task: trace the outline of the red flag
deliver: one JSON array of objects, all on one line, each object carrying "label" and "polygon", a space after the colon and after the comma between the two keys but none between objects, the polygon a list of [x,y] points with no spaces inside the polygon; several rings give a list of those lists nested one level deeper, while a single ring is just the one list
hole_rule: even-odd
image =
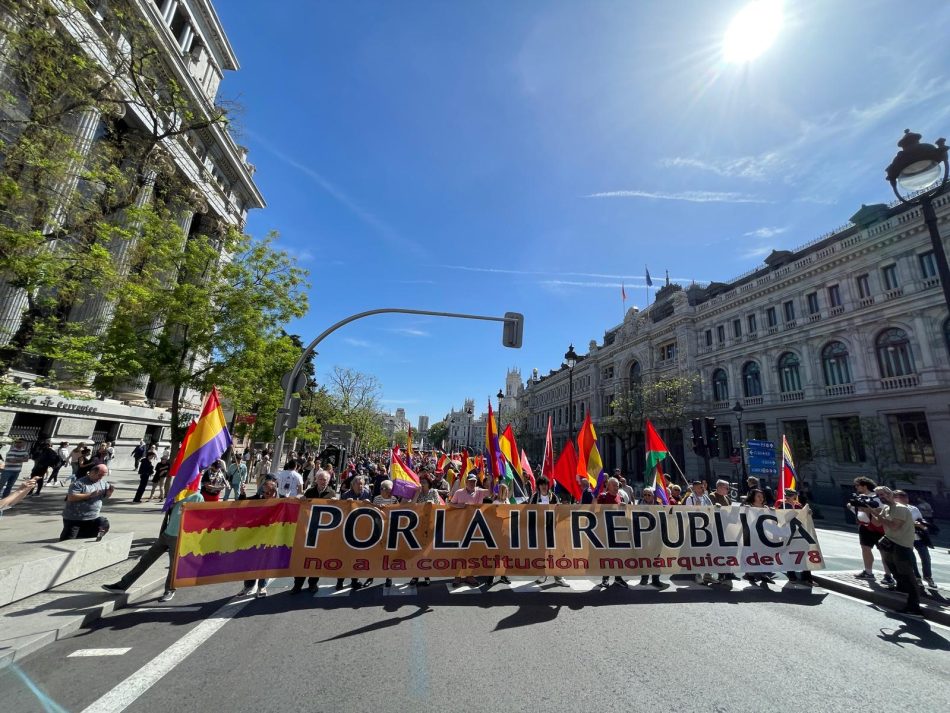
[{"label": "red flag", "polygon": [[196,428],[197,422],[193,418],[180,444],[176,455],[176,459],[169,470],[167,477],[173,477],[177,474],[186,451],[185,447]]},{"label": "red flag", "polygon": [[549,416],[544,454],[542,464],[542,475],[547,476],[550,482],[553,479],[554,465],[554,453],[552,431],[552,417]]},{"label": "red flag", "polygon": [[554,481],[562,486],[574,499],[579,501],[582,495],[581,488],[576,475],[577,463],[577,455],[572,441],[569,440],[562,451],[553,470],[553,477]]}]

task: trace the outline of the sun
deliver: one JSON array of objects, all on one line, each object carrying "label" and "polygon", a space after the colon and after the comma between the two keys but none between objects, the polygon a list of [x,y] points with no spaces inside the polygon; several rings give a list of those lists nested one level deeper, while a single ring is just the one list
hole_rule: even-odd
[{"label": "sun", "polygon": [[724,37],[722,50],[725,61],[736,64],[745,63],[757,58],[773,44],[781,28],[783,17],[782,0],[753,0],[739,11],[731,22]]}]

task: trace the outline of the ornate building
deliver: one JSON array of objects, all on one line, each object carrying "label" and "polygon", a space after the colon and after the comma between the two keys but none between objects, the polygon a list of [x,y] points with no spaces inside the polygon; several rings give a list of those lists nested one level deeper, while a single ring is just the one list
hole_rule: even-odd
[{"label": "ornate building", "polygon": [[[948,509],[950,451],[950,325],[928,233],[918,207],[874,205],[861,207],[848,225],[793,251],[774,251],[762,266],[729,282],[683,288],[672,284],[658,291],[655,302],[642,312],[630,308],[623,323],[608,330],[600,343],[593,341],[573,370],[573,416],[568,407],[569,372],[566,366],[529,380],[526,393],[533,457],[539,457],[549,414],[559,449],[589,411],[598,429],[607,466],[623,464],[619,441],[605,424],[613,401],[634,379],[655,380],[668,375],[696,374],[700,383],[687,407],[688,416],[715,416],[723,458],[713,461],[715,473],[737,477],[739,466],[727,458],[746,439],[769,439],[779,444],[785,433],[798,457],[800,474],[823,500],[838,503],[856,475],[867,474],[880,481],[895,482],[908,491],[933,494],[935,504]],[[702,461],[694,455],[680,428],[666,434],[668,446],[689,475],[702,475]],[[950,194],[933,201],[942,233],[950,219]],[[642,453],[635,452],[627,467],[642,473]],[[742,434],[738,431],[737,404],[742,408]]]},{"label": "ornate building", "polygon": [[[24,402],[0,407],[0,434],[22,435],[32,440],[42,435],[71,442],[110,440],[124,447],[144,438],[152,442],[166,442],[170,436],[165,409],[172,392],[167,385],[151,383],[145,375],[91,401],[66,398],[53,392],[29,396]],[[191,186],[193,205],[178,207],[179,225],[186,237],[199,232],[212,235],[223,226],[244,226],[248,210],[266,205],[253,179],[254,167],[247,162],[247,149],[236,144],[222,123],[210,122],[201,129],[164,138],[159,146],[165,162]],[[127,9],[145,21],[153,34],[152,41],[168,72],[199,113],[214,108],[224,71],[238,69],[237,59],[210,0],[126,0]],[[58,12],[56,29],[77,38],[93,66],[107,57],[106,44],[123,42],[111,20],[108,0],[86,0],[72,5],[66,0],[50,0]],[[112,122],[112,131],[141,132],[151,119],[136,102],[122,95],[116,105],[123,107],[122,116],[105,116],[90,108],[74,120],[76,174],[80,174],[81,163],[104,133],[104,122]],[[101,333],[111,321],[113,306],[103,296],[92,294],[75,304],[67,320],[84,325],[93,333]],[[27,300],[23,291],[0,281],[0,344],[5,344],[18,329]],[[140,191],[135,205],[162,199],[161,177],[153,174]],[[11,373],[15,381],[29,388],[37,377],[23,370]],[[0,76],[5,83],[10,80],[2,65],[6,55],[0,46]],[[16,104],[0,102],[0,111],[18,111]],[[120,92],[129,85],[125,76],[113,85]],[[123,265],[124,254],[112,253],[117,265]],[[113,250],[127,250],[128,241],[120,241]],[[61,187],[64,194],[76,190],[74,185]],[[0,21],[6,19],[0,1]],[[18,89],[4,86],[15,94]]]}]

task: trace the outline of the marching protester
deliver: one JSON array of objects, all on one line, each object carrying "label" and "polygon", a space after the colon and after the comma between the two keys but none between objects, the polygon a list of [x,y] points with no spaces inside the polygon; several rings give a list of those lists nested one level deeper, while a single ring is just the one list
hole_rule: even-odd
[{"label": "marching protester", "polygon": [[[638,504],[641,505],[651,506],[656,505],[655,490],[651,487],[644,487],[641,493],[641,498]],[[659,589],[665,586],[661,581],[658,574],[651,575],[641,575],[640,582],[640,586],[651,584]]]},{"label": "marching protester", "polygon": [[[764,492],[757,488],[753,488],[746,492],[745,501],[746,507],[761,508],[767,508]],[[746,573],[742,578],[754,584],[774,584],[775,582],[772,574],[768,573]]]},{"label": "marching protester", "polygon": [[303,478],[297,470],[297,461],[292,458],[285,463],[284,469],[277,476],[280,497],[298,497],[304,489],[303,484]]},{"label": "marching protester", "polygon": [[[509,488],[506,482],[501,482],[498,486],[497,492],[493,499],[493,504],[501,506],[511,506]],[[486,582],[485,592],[494,584],[494,576],[489,576]],[[511,582],[507,575],[501,575],[498,580],[504,584],[511,585]]]},{"label": "marching protester", "polygon": [[[373,497],[371,491],[363,485],[363,477],[355,474],[350,480],[348,488],[341,496],[340,500],[372,501]],[[351,578],[351,589],[355,591],[361,589],[364,585],[356,578]],[[343,589],[345,578],[338,578],[336,586],[337,591]]]},{"label": "marching protester", "polygon": [[429,477],[420,476],[420,488],[416,493],[412,500],[413,503],[423,503],[444,504],[444,501],[439,492],[432,488],[432,483]]},{"label": "marching protester", "polygon": [[672,484],[669,486],[670,498],[670,505],[677,505],[681,504],[682,496],[682,489],[680,485],[676,484]]},{"label": "marching protester", "polygon": [[728,507],[732,504],[729,495],[729,489],[730,485],[728,481],[720,479],[716,483],[714,492],[711,494],[710,498],[713,504],[719,506],[724,506]]},{"label": "marching protester", "polygon": [[[373,498],[372,502],[375,507],[380,508],[391,506],[399,503],[398,498],[392,496],[393,482],[387,478],[380,483],[380,494]],[[384,584],[387,588],[392,586],[392,578],[386,578]],[[371,584],[373,580],[371,577],[367,582],[367,585]]]},{"label": "marching protester", "polygon": [[[537,489],[531,496],[529,500],[529,504],[538,505],[557,505],[561,502],[558,496],[550,488],[550,483],[546,475],[542,475],[537,478],[536,483]],[[559,586],[569,586],[562,576],[556,575],[554,578],[554,583]],[[547,575],[543,575],[535,579],[534,583],[540,585],[545,583],[547,579]],[[587,481],[587,477],[581,480]]]},{"label": "marching protester", "polygon": [[705,493],[705,482],[698,480],[694,480],[691,486],[691,492],[683,500],[681,504],[691,506],[712,506],[713,503],[709,495]]},{"label": "marching protester", "polygon": [[[777,500],[775,504],[775,509],[792,509],[796,510],[803,509],[803,505],[798,500],[798,492],[794,489],[786,488],[781,499]],[[813,586],[814,582],[810,571],[805,570],[803,571],[789,571],[785,573],[790,582],[797,582],[809,586]]]},{"label": "marching protester", "polygon": [[[616,504],[618,505],[622,503],[619,493],[620,483],[616,478],[612,477],[607,479],[605,490],[597,498],[596,502],[599,504]],[[620,576],[618,575],[614,577],[614,584],[625,588],[629,587],[628,583]],[[606,588],[609,583],[609,576],[603,576],[600,584],[600,588]]]},{"label": "marching protester", "polygon": [[223,500],[227,502],[233,490],[236,500],[239,494],[241,485],[245,483],[247,476],[247,466],[238,454],[234,454],[232,462],[228,467],[226,475],[227,483]]},{"label": "marching protester", "polygon": [[164,592],[159,601],[168,603],[175,595],[175,590],[172,585],[174,572],[175,556],[180,527],[182,509],[185,502],[203,502],[202,494],[196,492],[190,494],[175,504],[164,517],[158,538],[139,559],[134,567],[114,584],[101,585],[105,591],[115,594],[125,593],[131,585],[141,577],[166,551],[169,558],[169,567],[166,579]]},{"label": "marching protester", "polygon": [[304,497],[308,499],[339,499],[339,495],[336,490],[330,483],[330,475],[323,469],[317,471],[313,479],[313,484],[304,493]]},{"label": "marching protester", "polygon": [[227,481],[224,471],[224,462],[219,459],[213,462],[202,474],[200,484],[200,491],[203,496],[205,501],[212,502],[216,502],[220,500],[221,493],[227,485]]},{"label": "marching protester", "polygon": [[[466,477],[464,488],[460,488],[454,492],[448,502],[451,505],[456,506],[475,505],[480,504],[487,498],[492,498],[492,490],[478,487],[478,479],[476,473],[469,473]],[[469,575],[463,580],[470,586],[478,586],[479,582],[474,576]],[[463,581],[461,575],[457,575],[453,578],[452,587],[460,586]]]},{"label": "marching protester", "polygon": [[[258,491],[254,496],[248,497],[245,492],[245,488],[242,484],[238,500],[253,499],[251,500],[273,499],[278,497],[278,488],[277,481],[272,479],[265,479]],[[267,587],[270,581],[269,579],[263,578],[256,580],[244,580],[244,585],[238,596],[256,595],[258,598],[267,597]]]}]

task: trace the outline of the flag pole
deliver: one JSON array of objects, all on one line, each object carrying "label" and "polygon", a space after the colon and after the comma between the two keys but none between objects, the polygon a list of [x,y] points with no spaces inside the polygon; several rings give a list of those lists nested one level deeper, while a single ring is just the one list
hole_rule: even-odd
[{"label": "flag pole", "polygon": [[676,467],[677,470],[684,483],[689,489],[690,483],[670,451],[667,451],[667,455]]}]

